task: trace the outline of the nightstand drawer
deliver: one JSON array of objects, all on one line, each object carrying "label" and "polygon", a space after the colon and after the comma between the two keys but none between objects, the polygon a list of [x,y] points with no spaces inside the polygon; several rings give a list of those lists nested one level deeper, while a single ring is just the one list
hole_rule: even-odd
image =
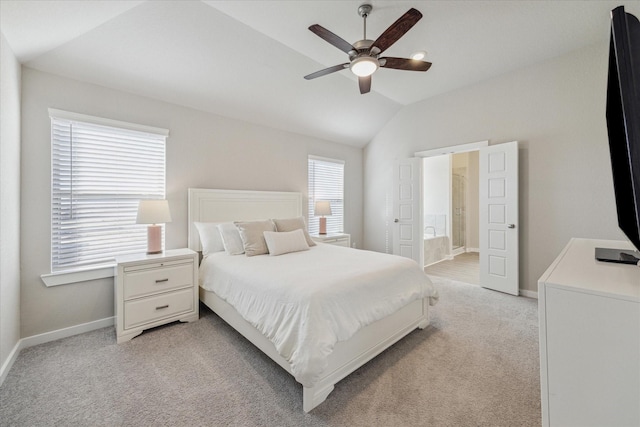
[{"label": "nightstand drawer", "polygon": [[128,300],[136,297],[153,294],[192,285],[194,280],[193,275],[193,262],[183,263],[180,264],[141,270],[130,272],[125,269],[124,282],[124,299]]},{"label": "nightstand drawer", "polygon": [[130,328],[165,318],[184,312],[192,311],[194,302],[193,295],[193,287],[181,290],[162,294],[156,296],[129,301],[124,302],[124,329]]}]

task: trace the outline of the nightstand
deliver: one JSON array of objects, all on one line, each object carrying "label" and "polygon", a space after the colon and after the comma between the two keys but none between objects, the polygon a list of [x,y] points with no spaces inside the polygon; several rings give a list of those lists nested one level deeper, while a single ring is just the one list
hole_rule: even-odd
[{"label": "nightstand", "polygon": [[165,250],[162,254],[143,254],[129,255],[117,258],[115,297],[117,343],[125,342],[140,334],[147,329],[175,321],[190,322],[199,319],[198,286],[198,254],[190,249]]},{"label": "nightstand", "polygon": [[320,235],[317,234],[311,235],[312,240],[319,242],[340,246],[350,247],[350,235],[345,233],[336,233],[332,234]]}]

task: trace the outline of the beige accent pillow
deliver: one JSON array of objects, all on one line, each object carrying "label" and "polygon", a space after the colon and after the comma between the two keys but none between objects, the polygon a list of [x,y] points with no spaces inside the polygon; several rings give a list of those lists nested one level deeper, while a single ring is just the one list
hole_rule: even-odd
[{"label": "beige accent pillow", "polygon": [[277,232],[287,232],[299,229],[303,230],[304,236],[309,247],[317,245],[312,239],[308,233],[305,221],[303,217],[296,217],[298,218],[282,219],[273,219]]},{"label": "beige accent pillow", "polygon": [[287,232],[276,232],[264,231],[264,237],[270,256],[275,256],[293,252],[304,251],[309,250],[309,246],[306,241],[303,230],[299,229]]},{"label": "beige accent pillow", "polygon": [[263,220],[261,221],[235,221],[234,223],[238,229],[244,246],[244,251],[247,256],[252,256],[266,254],[269,252],[264,237],[264,231],[275,231],[275,224],[270,220]]}]

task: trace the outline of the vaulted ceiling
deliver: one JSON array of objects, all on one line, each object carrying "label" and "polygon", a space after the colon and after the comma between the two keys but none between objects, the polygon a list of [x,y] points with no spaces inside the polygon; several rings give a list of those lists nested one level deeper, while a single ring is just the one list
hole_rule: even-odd
[{"label": "vaulted ceiling", "polygon": [[[20,62],[28,67],[246,121],[360,147],[364,146],[404,106],[561,55],[576,49],[608,40],[610,10],[620,5],[640,18],[640,2],[636,1],[341,1],[220,1],[205,0],[89,1],[58,1],[0,0],[0,29]],[[307,82],[303,76],[326,67],[347,62],[347,55],[308,30],[309,25],[319,24],[351,43],[363,38],[363,22],[356,9],[365,2],[374,5],[367,22],[367,38],[374,39],[412,6],[425,15],[409,32],[385,52],[385,56],[407,57],[419,49],[427,52],[426,60],[434,64],[427,73],[380,69],[373,75],[372,92],[361,96],[355,77],[348,69]]]}]

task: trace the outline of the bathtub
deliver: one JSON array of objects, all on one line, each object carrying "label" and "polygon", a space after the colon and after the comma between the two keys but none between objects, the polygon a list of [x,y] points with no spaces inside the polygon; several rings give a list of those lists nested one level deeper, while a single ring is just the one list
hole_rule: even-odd
[{"label": "bathtub", "polygon": [[436,236],[424,234],[424,267],[450,258],[449,253],[449,237],[445,235]]}]

